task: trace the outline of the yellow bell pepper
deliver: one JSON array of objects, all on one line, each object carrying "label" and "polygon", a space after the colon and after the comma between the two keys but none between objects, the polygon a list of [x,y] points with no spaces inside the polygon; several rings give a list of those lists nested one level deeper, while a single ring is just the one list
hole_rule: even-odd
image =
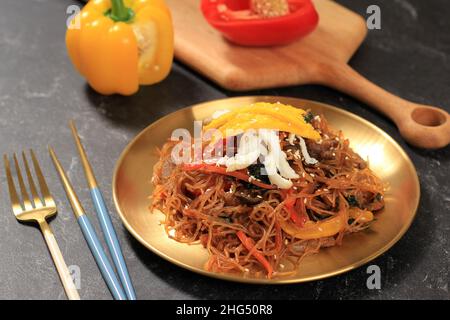
[{"label": "yellow bell pepper", "polygon": [[173,59],[174,48],[173,29],[171,15],[163,0],[90,0],[76,18],[79,24],[74,23],[69,26],[66,35],[66,43],[69,56],[77,71],[86,78],[91,87],[100,93],[105,95],[117,93],[124,95],[130,95],[137,92],[140,84],[147,85],[159,82],[165,78],[170,71]]}]

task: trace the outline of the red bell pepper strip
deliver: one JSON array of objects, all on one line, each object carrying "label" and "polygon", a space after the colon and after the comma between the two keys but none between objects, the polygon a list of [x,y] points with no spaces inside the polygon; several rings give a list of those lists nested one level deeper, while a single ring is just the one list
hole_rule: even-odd
[{"label": "red bell pepper strip", "polygon": [[290,189],[287,193],[286,197],[284,201],[284,206],[286,210],[290,215],[291,220],[299,227],[303,227],[304,225],[309,219],[306,213],[306,209],[302,199],[301,198],[299,202],[297,197],[296,198],[291,195],[292,193],[292,189]]},{"label": "red bell pepper strip", "polygon": [[255,245],[252,239],[247,237],[245,233],[241,230],[237,232],[237,235],[239,239],[244,246],[263,266],[266,269],[269,280],[272,276],[273,272],[273,268],[267,259],[258,251],[254,249]]},{"label": "red bell pepper strip", "polygon": [[202,0],[201,7],[204,16],[208,23],[221,32],[226,39],[239,45],[252,46],[264,46],[285,45],[305,36],[314,30],[318,26],[319,17],[311,0],[288,0],[290,13],[286,15],[270,18],[263,18],[250,12],[250,0]]},{"label": "red bell pepper strip", "polygon": [[264,189],[276,189],[276,186],[266,184],[260,181],[254,179],[250,179],[249,175],[240,171],[227,172],[225,167],[217,166],[213,164],[211,165],[202,163],[200,164],[183,164],[183,169],[187,171],[192,171],[197,170],[205,172],[214,173],[233,177],[239,180],[245,181]]}]

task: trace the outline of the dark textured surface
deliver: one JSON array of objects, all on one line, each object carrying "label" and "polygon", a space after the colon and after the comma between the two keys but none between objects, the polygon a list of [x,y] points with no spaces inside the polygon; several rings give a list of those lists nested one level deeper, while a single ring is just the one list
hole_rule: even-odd
[{"label": "dark textured surface", "polygon": [[[110,209],[139,298],[151,299],[260,298],[294,299],[298,298],[365,299],[424,299],[431,298],[448,299],[450,222],[449,147],[438,151],[425,151],[413,148],[404,143],[393,124],[381,115],[370,110],[361,103],[339,93],[319,86],[307,86],[251,92],[247,94],[285,95],[317,100],[347,109],[369,120],[387,132],[404,147],[416,166],[421,181],[422,195],[417,217],[407,234],[388,252],[373,262],[382,268],[382,290],[368,290],[366,286],[366,266],[334,278],[307,284],[283,286],[252,286],[209,279],[178,268],[149,252],[128,234],[113,209],[111,186],[113,168],[120,153],[130,139],[151,122],[170,112],[191,104],[237,94],[222,90],[183,66],[176,64],[169,78],[159,85],[145,88],[131,98],[116,97],[102,98],[86,87],[85,82],[74,71],[67,57],[64,42],[66,7],[73,2],[68,0],[1,0],[0,5],[0,148],[1,154],[33,147],[38,155],[59,208],[59,214],[51,223],[67,264],[81,267],[81,297],[85,299],[107,299],[111,298],[73,216],[58,178],[46,152],[47,143],[55,148],[88,212],[93,212],[80,163],[66,122],[72,118],[76,121]],[[377,0],[382,12],[382,30],[370,31],[366,41],[351,61],[352,66],[370,79],[394,93],[418,102],[450,108],[450,19],[450,9],[446,0]],[[15,299],[65,299],[65,295],[41,235],[36,228],[19,224],[10,211],[4,171],[0,171],[0,298]],[[340,0],[339,2],[363,15],[368,5],[366,1]]]}]

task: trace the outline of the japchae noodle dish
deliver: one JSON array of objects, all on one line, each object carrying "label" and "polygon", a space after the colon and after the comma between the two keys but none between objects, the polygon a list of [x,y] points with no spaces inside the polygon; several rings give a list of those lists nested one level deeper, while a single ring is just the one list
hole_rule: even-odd
[{"label": "japchae noodle dish", "polygon": [[218,111],[209,119],[204,119],[201,130],[202,137],[189,140],[170,140],[160,149],[160,159],[154,167],[153,181],[152,209],[158,209],[165,214],[164,226],[169,237],[184,243],[199,243],[209,251],[209,259],[205,266],[206,270],[225,273],[241,273],[245,276],[269,278],[287,276],[297,272],[302,259],[308,255],[316,253],[322,248],[340,245],[347,234],[358,232],[369,227],[375,213],[384,207],[384,185],[368,167],[368,163],[352,150],[341,132],[333,131],[324,117],[289,105],[261,102],[235,109]]}]

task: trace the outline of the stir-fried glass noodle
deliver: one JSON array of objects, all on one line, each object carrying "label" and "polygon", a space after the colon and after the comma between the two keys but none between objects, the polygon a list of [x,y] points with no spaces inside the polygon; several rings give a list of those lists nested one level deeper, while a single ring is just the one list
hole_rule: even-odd
[{"label": "stir-fried glass noodle", "polygon": [[[205,127],[216,127],[223,133],[225,128],[262,129],[256,141],[265,147],[266,152],[254,162],[254,149],[246,152],[238,142],[246,134],[229,135],[228,140],[236,138],[237,146],[232,151],[232,157],[223,157],[214,163],[210,161],[193,164],[173,164],[172,151],[178,142],[168,141],[160,151],[160,161],[154,166],[152,207],[161,210],[165,215],[164,225],[168,235],[179,242],[190,243],[200,243],[209,251],[209,259],[205,266],[206,270],[216,272],[241,273],[247,276],[272,278],[291,275],[296,272],[302,259],[306,256],[318,252],[320,248],[341,245],[344,236],[367,228],[374,219],[373,214],[384,207],[384,185],[368,167],[367,163],[349,147],[349,142],[341,132],[334,132],[323,116],[300,110],[298,115],[290,113],[289,117],[302,116],[297,124],[293,123],[291,132],[282,129],[286,120],[276,114],[278,106],[294,108],[277,104],[257,104],[248,109],[241,109],[239,117],[221,115]],[[277,148],[269,136],[274,128],[268,125],[267,119],[282,127],[276,134],[276,143],[280,148],[281,154],[271,159],[271,151]],[[256,115],[257,121],[250,121],[251,127],[241,124],[246,119],[245,114]]]}]

